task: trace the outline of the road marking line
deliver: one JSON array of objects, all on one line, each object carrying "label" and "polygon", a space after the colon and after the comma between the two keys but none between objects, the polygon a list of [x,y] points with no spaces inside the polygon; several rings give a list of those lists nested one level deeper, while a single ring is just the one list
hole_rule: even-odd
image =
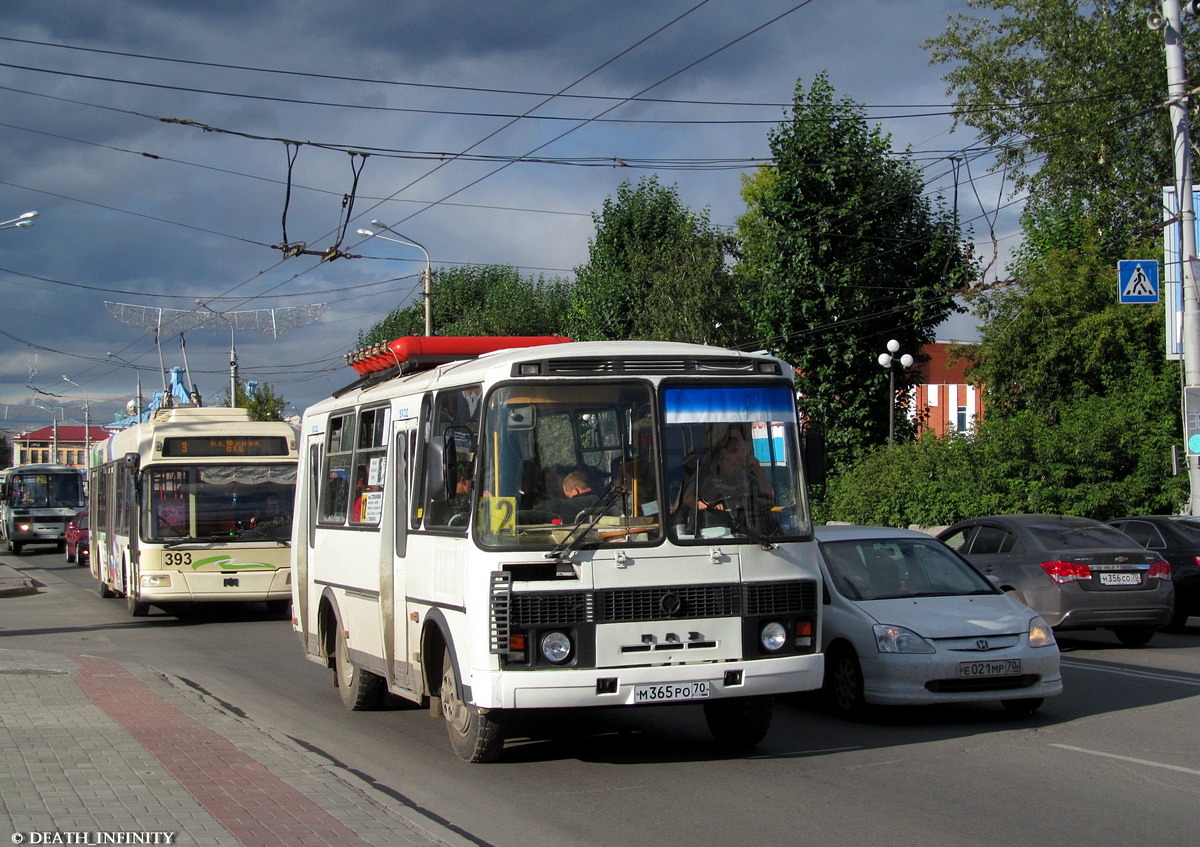
[{"label": "road marking line", "polygon": [[1141,759],[1067,745],[1054,743],[1050,746],[1070,751],[1083,753],[1138,764],[1166,769],[1188,774],[1200,776],[1200,770]]},{"label": "road marking line", "polygon": [[1190,677],[1175,675],[1170,672],[1147,671],[1100,666],[1084,661],[1071,661],[1061,659],[1061,665],[1072,668],[1097,672],[1108,673],[1142,679],[1150,679],[1200,687],[1200,680]]}]

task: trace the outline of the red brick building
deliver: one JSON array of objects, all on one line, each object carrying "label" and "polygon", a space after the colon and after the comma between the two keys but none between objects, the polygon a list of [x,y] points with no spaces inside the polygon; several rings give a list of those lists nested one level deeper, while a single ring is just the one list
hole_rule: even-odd
[{"label": "red brick building", "polygon": [[954,364],[949,363],[949,351],[956,343],[935,342],[922,348],[920,352],[930,360],[914,366],[920,370],[910,406],[910,414],[923,421],[921,432],[930,431],[940,437],[954,431],[972,432],[983,412],[981,391],[966,382],[965,375],[966,362],[960,360]]}]

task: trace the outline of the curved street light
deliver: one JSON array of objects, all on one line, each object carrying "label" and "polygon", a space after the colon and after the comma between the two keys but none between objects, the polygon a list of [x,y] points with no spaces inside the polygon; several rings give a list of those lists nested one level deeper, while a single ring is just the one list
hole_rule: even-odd
[{"label": "curved street light", "polygon": [[0,230],[5,229],[28,228],[32,226],[35,220],[40,214],[36,211],[31,211],[9,220],[0,222]]},{"label": "curved street light", "polygon": [[[356,231],[359,236],[366,238],[377,238],[396,243],[417,248],[425,255],[425,268],[423,273],[425,336],[432,336],[431,305],[431,262],[429,254],[425,247],[414,241],[401,238],[392,238],[364,228]],[[378,220],[372,220],[371,225],[392,232],[396,232]]]},{"label": "curved street light", "polygon": [[894,355],[900,350],[900,344],[897,340],[893,339],[887,342],[887,352],[880,354],[877,360],[880,366],[888,369],[889,377],[889,414],[888,445],[893,447],[894,441],[896,396],[895,391],[895,365],[899,364],[902,368],[908,368],[913,364],[914,360],[913,356],[907,353],[898,357]]}]

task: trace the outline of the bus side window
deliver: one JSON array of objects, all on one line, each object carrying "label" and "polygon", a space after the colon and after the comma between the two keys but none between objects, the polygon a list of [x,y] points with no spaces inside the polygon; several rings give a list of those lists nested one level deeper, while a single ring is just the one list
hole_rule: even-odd
[{"label": "bus side window", "polygon": [[[352,454],[353,412],[330,418],[326,455],[325,470],[322,476],[323,483],[319,500],[319,522],[327,524],[341,524],[345,522],[348,508]],[[350,440],[346,437],[349,432]]]}]

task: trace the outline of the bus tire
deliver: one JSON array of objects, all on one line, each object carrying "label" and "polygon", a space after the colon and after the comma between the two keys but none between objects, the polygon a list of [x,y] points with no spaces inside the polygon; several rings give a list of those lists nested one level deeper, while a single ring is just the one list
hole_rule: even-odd
[{"label": "bus tire", "polygon": [[99,584],[99,595],[101,598],[108,599],[115,598],[116,594],[105,580],[102,573],[98,578]]},{"label": "bus tire", "polygon": [[338,624],[335,644],[334,663],[335,683],[344,706],[355,711],[374,710],[380,708],[385,690],[385,679],[359,667],[350,660],[348,653],[348,645],[344,629]]},{"label": "bus tire", "polygon": [[495,716],[463,701],[450,651],[447,647],[444,652],[441,684],[439,694],[442,713],[452,748],[459,759],[473,763],[492,762],[500,756],[504,743],[503,729]]},{"label": "bus tire", "polygon": [[9,540],[9,548],[12,555],[20,555],[23,546],[22,542],[20,542],[13,540]]},{"label": "bus tire", "polygon": [[149,612],[150,604],[140,601],[132,591],[126,594],[127,607],[130,617],[143,617],[147,616]]},{"label": "bus tire", "polygon": [[755,696],[713,700],[703,704],[705,720],[714,739],[723,746],[734,748],[749,748],[758,745],[768,732],[773,717],[773,701],[770,695]]}]

